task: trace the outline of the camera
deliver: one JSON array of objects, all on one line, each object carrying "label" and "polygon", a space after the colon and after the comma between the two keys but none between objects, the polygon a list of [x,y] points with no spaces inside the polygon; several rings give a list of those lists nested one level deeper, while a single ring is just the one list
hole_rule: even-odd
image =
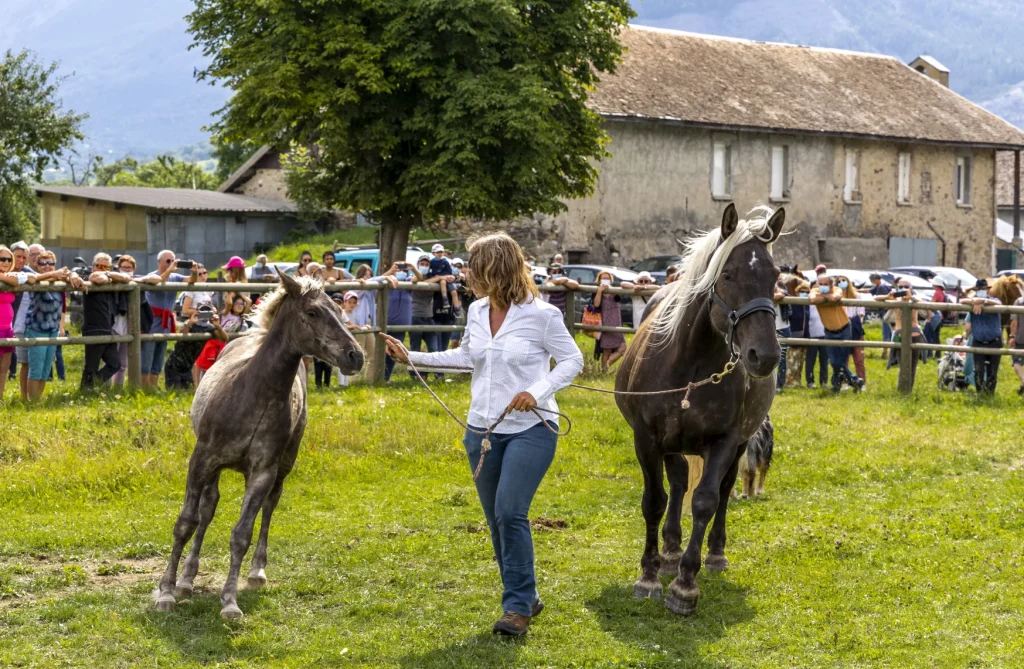
[{"label": "camera", "polygon": [[907,289],[897,289],[893,291],[893,297],[901,298],[907,296],[911,291]]},{"label": "camera", "polygon": [[196,320],[199,321],[209,322],[212,318],[214,311],[198,311],[196,314]]},{"label": "camera", "polygon": [[176,260],[176,267],[179,269],[191,269],[194,265],[193,261],[189,260]]},{"label": "camera", "polygon": [[403,270],[408,270],[409,266],[409,264],[405,262],[398,262],[397,265],[398,269]]}]

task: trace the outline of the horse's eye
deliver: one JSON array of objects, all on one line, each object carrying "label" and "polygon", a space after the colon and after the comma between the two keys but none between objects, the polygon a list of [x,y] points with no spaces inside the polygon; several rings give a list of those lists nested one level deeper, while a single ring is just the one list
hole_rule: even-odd
[{"label": "horse's eye", "polygon": [[317,312],[314,310],[307,310],[306,315],[312,318],[318,317],[317,316]]},{"label": "horse's eye", "polygon": [[721,276],[724,280],[728,280],[727,281],[731,279],[729,272],[725,271],[723,271]]}]

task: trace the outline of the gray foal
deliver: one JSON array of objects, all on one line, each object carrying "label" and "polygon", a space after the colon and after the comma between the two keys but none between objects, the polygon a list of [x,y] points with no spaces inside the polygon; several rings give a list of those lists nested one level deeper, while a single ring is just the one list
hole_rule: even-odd
[{"label": "gray foal", "polygon": [[[301,357],[309,354],[339,367],[346,376],[360,371],[364,359],[362,350],[343,322],[341,312],[314,279],[292,279],[282,273],[280,288],[265,297],[257,309],[258,331],[230,342],[198,386],[191,410],[191,419],[197,442],[189,463],[184,504],[173,530],[174,542],[169,562],[158,588],[156,610],[173,611],[176,597],[191,597],[204,535],[218,505],[220,472],[226,468],[242,473],[246,483],[240,518],[232,530],[230,570],[221,595],[221,618],[234,619],[243,615],[237,604],[237,582],[242,561],[250,546],[256,515],[262,510],[261,528],[248,579],[249,588],[258,588],[266,584],[267,541],[271,517],[281,495],[283,481],[293,467],[307,420],[306,390],[307,376]],[[177,568],[184,546],[195,532],[195,537],[180,577],[176,582]],[[239,408],[253,417],[249,424],[238,424]]]}]

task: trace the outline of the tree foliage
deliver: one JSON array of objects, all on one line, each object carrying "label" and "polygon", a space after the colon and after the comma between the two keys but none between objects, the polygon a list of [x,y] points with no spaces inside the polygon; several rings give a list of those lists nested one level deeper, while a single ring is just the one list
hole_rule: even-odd
[{"label": "tree foliage", "polygon": [[217,166],[214,174],[219,183],[223,183],[257,151],[259,146],[248,140],[229,140],[221,136],[215,136],[212,141],[214,147],[212,156],[217,160]]},{"label": "tree foliage", "polygon": [[405,247],[409,225],[457,216],[503,219],[537,211],[555,213],[565,208],[562,199],[590,195],[597,176],[591,159],[604,157],[607,137],[585,102],[600,73],[613,71],[621,52],[617,34],[633,14],[627,0],[261,0],[196,0],[196,10],[188,16],[190,32],[211,61],[198,77],[223,82],[235,91],[213,128],[218,134],[296,148],[288,162],[292,196],[321,206],[371,211],[395,231],[392,241],[383,229],[382,252],[396,251]]},{"label": "tree foliage", "polygon": [[215,190],[220,183],[212,173],[204,171],[200,164],[181,160],[169,155],[160,155],[153,161],[141,163],[136,159],[128,156],[106,165],[102,156],[93,156],[86,166],[78,166],[79,171],[72,172],[74,185],[150,187],[165,188],[178,188],[204,190]]}]

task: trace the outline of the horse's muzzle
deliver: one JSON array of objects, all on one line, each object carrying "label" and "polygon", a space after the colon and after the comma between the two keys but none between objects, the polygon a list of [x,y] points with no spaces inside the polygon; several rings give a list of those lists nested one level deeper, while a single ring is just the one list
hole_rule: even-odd
[{"label": "horse's muzzle", "polygon": [[781,351],[778,347],[772,352],[760,352],[755,348],[752,347],[747,349],[743,357],[744,367],[747,373],[754,378],[765,378],[771,376],[780,359]]},{"label": "horse's muzzle", "polygon": [[347,349],[336,363],[339,368],[344,375],[352,375],[358,373],[362,368],[365,360],[363,352],[356,346]]}]

